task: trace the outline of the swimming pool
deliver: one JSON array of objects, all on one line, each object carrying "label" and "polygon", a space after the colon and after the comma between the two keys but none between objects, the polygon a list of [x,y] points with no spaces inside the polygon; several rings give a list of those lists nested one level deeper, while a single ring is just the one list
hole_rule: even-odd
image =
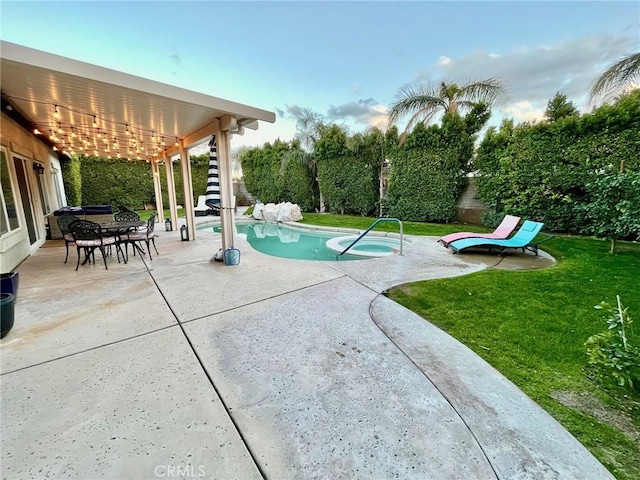
[{"label": "swimming pool", "polygon": [[[375,237],[382,242],[375,246],[373,240],[369,242],[369,255],[364,246],[352,254],[338,255],[352,242],[348,243],[337,251],[327,246],[328,241],[332,239],[345,239],[353,236],[345,237],[344,233],[336,232],[328,232],[294,227],[277,223],[260,222],[244,223],[237,222],[236,227],[238,235],[246,239],[251,246],[256,250],[266,254],[283,258],[311,260],[334,261],[361,260],[381,256],[380,248],[387,250],[389,255],[393,253],[387,245],[390,239],[382,237]],[[221,232],[220,225],[214,225],[212,229],[216,232]]]}]

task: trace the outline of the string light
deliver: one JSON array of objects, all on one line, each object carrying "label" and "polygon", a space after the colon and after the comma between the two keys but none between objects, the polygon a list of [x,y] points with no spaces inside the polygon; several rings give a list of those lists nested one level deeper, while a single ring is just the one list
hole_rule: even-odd
[{"label": "string light", "polygon": [[[26,98],[8,97],[21,101],[38,104],[53,106],[52,117],[46,122],[36,122],[33,126],[33,135],[41,135],[48,130],[48,139],[55,144],[59,144],[56,151],[64,150],[66,152],[73,150],[74,139],[77,138],[76,151],[87,147],[91,150],[98,151],[98,145],[104,144],[102,150],[106,147],[109,151],[116,152],[122,144],[129,144],[139,155],[143,155],[149,158],[158,157],[156,151],[161,152],[166,149],[165,137],[175,137],[175,147],[180,147],[180,138],[174,135],[168,135],[154,129],[132,128],[128,122],[113,121],[100,117],[94,113],[77,110],[57,103],[32,100]],[[63,109],[77,115],[64,115]],[[74,119],[73,123],[64,121],[61,119]],[[64,142],[64,148],[60,148],[60,142]],[[98,143],[98,138],[104,141]],[[82,121],[86,117],[89,121]],[[131,154],[130,158],[134,158]]]}]

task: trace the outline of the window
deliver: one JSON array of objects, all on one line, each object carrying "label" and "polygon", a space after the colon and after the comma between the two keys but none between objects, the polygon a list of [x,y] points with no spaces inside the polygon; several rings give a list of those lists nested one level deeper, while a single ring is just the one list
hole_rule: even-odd
[{"label": "window", "polygon": [[0,236],[19,227],[18,215],[16,207],[15,197],[11,181],[9,168],[6,154],[4,149],[0,149],[0,187],[2,194],[0,197],[1,206],[0,217]]}]

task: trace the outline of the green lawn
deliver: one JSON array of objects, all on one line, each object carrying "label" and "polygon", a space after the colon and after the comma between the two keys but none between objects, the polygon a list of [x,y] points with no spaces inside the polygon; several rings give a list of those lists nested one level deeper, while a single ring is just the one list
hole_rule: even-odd
[{"label": "green lawn", "polygon": [[[622,242],[616,255],[608,254],[609,242],[591,238],[558,236],[542,246],[559,261],[549,269],[523,272],[488,270],[457,278],[419,282],[393,288],[388,293],[389,297],[427,319],[465,344],[495,367],[550,413],[581,442],[619,479],[640,479],[640,395],[606,389],[589,379],[584,344],[588,337],[607,328],[602,312],[593,308],[603,300],[614,303],[616,294],[620,295],[632,318],[640,319],[640,244]],[[305,214],[304,223],[364,229],[376,219],[351,216]],[[487,231],[456,224],[443,225],[403,222],[407,234],[438,236],[460,230]],[[376,230],[398,231],[397,224],[381,224]]]},{"label": "green lawn", "polygon": [[[137,210],[136,213],[138,213],[140,217],[141,220],[145,221],[149,219],[151,215],[156,211],[154,210]],[[170,218],[170,213],[169,209],[165,209],[163,210],[165,219]],[[185,209],[179,208],[177,212],[179,218],[180,217],[184,217],[184,210]]]}]

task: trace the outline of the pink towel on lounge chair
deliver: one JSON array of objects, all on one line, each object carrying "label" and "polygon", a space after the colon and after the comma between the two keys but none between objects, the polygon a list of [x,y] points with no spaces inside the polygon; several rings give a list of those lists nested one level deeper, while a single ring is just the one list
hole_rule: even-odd
[{"label": "pink towel on lounge chair", "polygon": [[491,233],[481,234],[483,233],[461,232],[453,233],[442,237],[437,241],[442,243],[447,248],[451,242],[466,238],[478,238],[501,239],[506,239],[516,228],[520,221],[520,217],[510,215],[506,215],[499,226]]}]

